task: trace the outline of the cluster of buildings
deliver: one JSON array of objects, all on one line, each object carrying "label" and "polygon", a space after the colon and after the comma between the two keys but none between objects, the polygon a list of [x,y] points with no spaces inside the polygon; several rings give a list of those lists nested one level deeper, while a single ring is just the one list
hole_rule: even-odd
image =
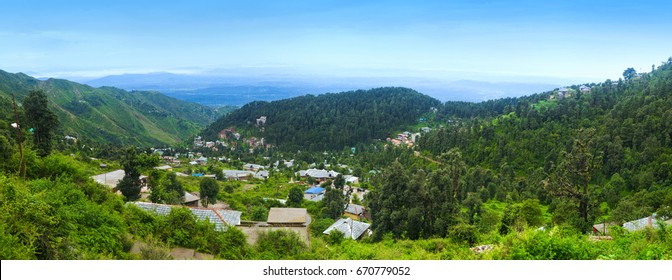
[{"label": "cluster of buildings", "polygon": [[[397,134],[397,137],[393,139],[394,138],[387,138],[386,141],[396,146],[401,146],[402,144],[410,148],[413,147],[414,143],[418,141],[418,140],[421,135],[420,133],[411,133],[407,131],[405,131],[405,132]],[[431,129],[428,127],[424,127],[420,130],[426,133],[428,133]]]},{"label": "cluster of buildings", "polygon": [[[561,88],[560,88],[551,95],[549,97],[550,100],[557,99],[559,100],[570,97],[576,92],[574,91],[576,90],[565,87]],[[592,89],[591,87],[585,85],[581,85],[579,88],[579,92],[584,93],[590,93]]]}]

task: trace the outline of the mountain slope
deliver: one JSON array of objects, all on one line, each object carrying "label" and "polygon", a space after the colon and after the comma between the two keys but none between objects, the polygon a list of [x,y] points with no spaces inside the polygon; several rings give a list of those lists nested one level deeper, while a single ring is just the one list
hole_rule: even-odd
[{"label": "mountain slope", "polygon": [[95,88],[66,80],[52,79],[42,81],[23,74],[12,74],[0,70],[0,97],[6,100],[11,100],[11,94],[15,94],[17,102],[21,102],[30,89],[43,89],[51,101],[50,105],[61,121],[60,132],[67,135],[88,139],[102,143],[132,144],[141,146],[177,143],[195,133],[217,116],[217,111],[207,107],[182,101],[154,92],[131,92],[109,87]]},{"label": "mountain slope", "polygon": [[[216,121],[202,132],[206,139],[215,139],[221,130],[232,127],[252,136],[264,137],[268,143],[273,144],[284,150],[311,150],[338,149],[358,143],[388,137],[390,132],[401,129],[416,122],[421,115],[442,104],[439,101],[408,88],[378,88],[369,90],[362,90],[316,96],[310,95],[270,102],[253,102]],[[261,127],[257,127],[257,119],[266,115],[266,124]]]}]

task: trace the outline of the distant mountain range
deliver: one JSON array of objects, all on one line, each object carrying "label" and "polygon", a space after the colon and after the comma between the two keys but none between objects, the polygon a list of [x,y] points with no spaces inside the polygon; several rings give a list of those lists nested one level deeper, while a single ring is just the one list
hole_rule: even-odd
[{"label": "distant mountain range", "polygon": [[529,83],[511,82],[489,82],[470,80],[444,81],[435,79],[417,78],[387,78],[381,77],[365,78],[335,78],[262,75],[239,76],[229,75],[192,75],[157,72],[159,73],[113,75],[83,82],[92,86],[112,86],[130,90],[156,90],[175,98],[210,106],[219,106],[226,105],[241,106],[253,101],[274,101],[309,94],[315,95],[320,94],[389,86],[397,86],[413,88],[423,93],[442,101],[462,101],[477,102],[506,97],[517,97],[545,91],[560,87],[559,84],[536,82]]},{"label": "distant mountain range", "polygon": [[56,79],[39,80],[21,73],[13,74],[0,70],[0,101],[3,111],[12,107],[6,108],[11,100],[11,93],[16,96],[17,102],[21,102],[31,89],[43,89],[50,100],[50,106],[60,119],[59,133],[76,137],[89,139],[101,143],[112,143],[145,146],[178,143],[194,134],[221,115],[217,109],[172,98],[155,91],[128,91],[111,87],[96,88],[66,80]]}]

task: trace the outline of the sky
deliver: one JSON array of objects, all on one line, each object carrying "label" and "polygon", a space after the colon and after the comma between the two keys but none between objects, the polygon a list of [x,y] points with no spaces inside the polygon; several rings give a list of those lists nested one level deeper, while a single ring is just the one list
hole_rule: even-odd
[{"label": "sky", "polygon": [[326,77],[421,77],[445,79],[495,79],[506,80],[562,78],[597,82],[619,78],[627,67],[649,72],[652,64],[658,65],[672,55],[672,1],[478,1],[364,1],[360,0],[306,1],[221,1],[93,1],[0,1],[0,69],[10,72],[22,72],[41,77],[98,77],[111,74],[156,72],[191,73],[241,72],[254,74],[319,75]]}]

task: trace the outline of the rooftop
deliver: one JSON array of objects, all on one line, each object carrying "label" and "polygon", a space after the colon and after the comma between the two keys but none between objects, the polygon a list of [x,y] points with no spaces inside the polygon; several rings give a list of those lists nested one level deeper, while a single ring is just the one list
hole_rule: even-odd
[{"label": "rooftop", "polygon": [[343,233],[345,238],[349,238],[355,240],[359,239],[364,233],[368,231],[370,224],[361,222],[355,221],[349,218],[344,219],[342,218],[337,221],[328,228],[322,233],[327,234],[334,230],[339,231]]},{"label": "rooftop", "polygon": [[[198,218],[201,220],[206,220],[215,225],[215,228],[220,231],[225,231],[228,225],[234,226],[240,224],[240,216],[242,212],[227,210],[219,210],[195,208],[187,208]],[[174,207],[183,207],[183,206],[160,204],[141,202],[135,201],[137,202],[127,202],[126,205],[133,204],[144,210],[154,212],[160,215],[168,215]]]},{"label": "rooftop", "polygon": [[271,208],[268,217],[267,222],[270,224],[282,224],[286,223],[293,224],[302,224],[306,223],[307,219],[307,210],[304,208]]}]

